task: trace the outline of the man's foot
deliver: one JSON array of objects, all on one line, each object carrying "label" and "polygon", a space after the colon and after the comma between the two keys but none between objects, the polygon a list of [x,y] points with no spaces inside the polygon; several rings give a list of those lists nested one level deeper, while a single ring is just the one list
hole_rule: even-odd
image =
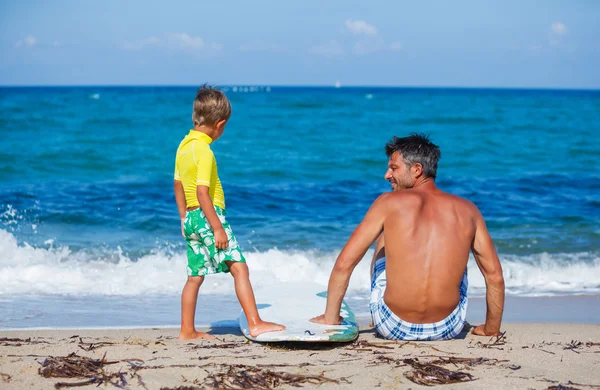
[{"label": "man's foot", "polygon": [[263,333],[281,331],[287,329],[284,325],[268,322],[261,321],[256,325],[250,328],[250,336],[255,337]]},{"label": "man's foot", "polygon": [[180,333],[178,337],[179,340],[203,339],[214,339],[217,337],[207,333],[194,331],[195,332],[187,333]]}]

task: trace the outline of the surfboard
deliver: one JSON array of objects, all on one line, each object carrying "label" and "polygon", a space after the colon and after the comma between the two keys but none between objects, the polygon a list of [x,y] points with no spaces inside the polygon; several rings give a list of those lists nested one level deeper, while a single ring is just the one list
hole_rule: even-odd
[{"label": "surfboard", "polygon": [[355,340],[358,336],[359,329],[354,314],[347,303],[343,301],[340,312],[343,322],[339,325],[325,325],[313,323],[308,320],[323,313],[325,309],[327,294],[322,285],[307,283],[297,284],[287,283],[280,288],[276,289],[265,288],[255,292],[257,304],[261,318],[266,321],[284,324],[287,328],[283,331],[264,333],[255,337],[251,336],[246,316],[242,310],[239,319],[240,329],[246,338],[254,341],[263,342],[346,342]]}]

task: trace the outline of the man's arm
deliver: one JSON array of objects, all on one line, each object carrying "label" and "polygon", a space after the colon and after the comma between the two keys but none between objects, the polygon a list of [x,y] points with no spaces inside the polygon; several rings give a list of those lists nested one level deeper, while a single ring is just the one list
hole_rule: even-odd
[{"label": "man's arm", "polygon": [[499,335],[504,305],[505,288],[501,265],[491,237],[488,231],[484,220],[479,210],[476,210],[476,227],[475,236],[471,248],[479,268],[483,275],[486,285],[486,302],[487,306],[486,321],[484,325],[480,325],[473,330],[473,334],[484,336]]},{"label": "man's arm", "polygon": [[338,257],[334,266],[329,280],[327,300],[325,314],[314,318],[311,321],[319,323],[330,324],[338,324],[342,321],[339,315],[343,298],[346,292],[353,270],[363,257],[366,252],[383,230],[383,224],[385,219],[387,203],[386,200],[389,194],[383,194],[373,204],[362,221],[354,231]]},{"label": "man's arm", "polygon": [[228,247],[228,239],[223,227],[217,215],[209,194],[209,187],[202,185],[197,185],[197,196],[200,206],[212,228],[215,239],[215,246],[219,249],[223,249]]},{"label": "man's arm", "polygon": [[181,223],[182,235],[185,237],[183,226],[183,222],[185,218],[187,206],[186,205],[185,195],[182,183],[180,180],[174,180],[174,192],[180,218]]}]

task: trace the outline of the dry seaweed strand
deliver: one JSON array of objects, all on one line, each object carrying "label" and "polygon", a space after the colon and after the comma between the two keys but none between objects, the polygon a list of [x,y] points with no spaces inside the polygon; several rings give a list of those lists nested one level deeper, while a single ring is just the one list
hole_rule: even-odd
[{"label": "dry seaweed strand", "polygon": [[190,348],[190,350],[203,349],[212,349],[216,348],[221,349],[226,349],[235,348],[246,345],[246,343],[226,343],[224,344],[212,344],[208,345],[200,344],[193,344]]},{"label": "dry seaweed strand", "polygon": [[[233,358],[238,358],[238,356],[233,357],[228,355],[210,355],[208,356],[200,356],[199,355],[198,360],[203,360],[217,358],[226,358],[230,360]],[[252,359],[263,358],[266,356],[262,355],[240,355],[239,358],[248,359]]]},{"label": "dry seaweed strand", "polygon": [[499,348],[499,346],[502,346],[506,344],[506,336],[505,338],[506,331],[502,332],[496,336],[492,336],[488,342],[488,343],[477,342],[476,345],[482,348],[493,348],[502,350],[504,348]]},{"label": "dry seaweed strand", "polygon": [[77,353],[72,353],[65,357],[47,357],[41,365],[43,366],[38,371],[41,376],[47,377],[63,377],[67,378],[80,377],[91,377],[102,372],[103,366],[117,363],[120,361],[105,361],[106,353],[102,359],[92,359],[87,357],[75,355]]},{"label": "dry seaweed strand", "polygon": [[48,342],[39,340],[32,340],[31,337],[26,339],[16,338],[11,338],[3,337],[1,338],[0,339],[0,346],[14,346],[18,347],[23,345],[24,344],[49,344]]},{"label": "dry seaweed strand", "polygon": [[378,348],[383,349],[394,350],[395,348],[385,344],[397,344],[393,342],[372,343],[365,340],[360,340],[356,342],[345,348],[346,350],[367,351],[371,351],[373,350],[368,348]]},{"label": "dry seaweed strand", "polygon": [[87,351],[92,351],[98,348],[103,347],[109,345],[113,345],[116,343],[110,342],[85,343],[80,336],[78,345],[82,350]]},{"label": "dry seaweed strand", "polygon": [[10,382],[12,378],[11,375],[3,373],[0,373],[0,378],[1,378],[3,382]]},{"label": "dry seaweed strand", "polygon": [[408,379],[417,384],[429,386],[443,384],[447,384],[467,382],[475,380],[475,378],[469,373],[458,371],[452,371],[445,368],[428,363],[421,363],[416,359],[404,359],[403,362],[411,366],[414,369],[403,374]]},{"label": "dry seaweed strand", "polygon": [[558,380],[552,380],[545,378],[541,379],[538,379],[538,381],[553,383],[558,385],[553,385],[547,388],[547,389],[558,390],[580,390],[572,386],[588,387],[594,389],[600,389],[600,385],[595,385],[576,383],[569,380],[565,385],[560,384]]},{"label": "dry seaweed strand", "polygon": [[95,384],[111,383],[118,387],[124,387],[127,383],[124,374],[120,372],[108,374],[104,371],[104,366],[107,365],[119,363],[119,361],[105,361],[106,354],[100,359],[93,359],[86,357],[76,355],[76,353],[72,353],[65,357],[49,357],[45,359],[38,371],[41,376],[48,378],[87,378],[87,381],[75,382],[57,382],[54,387],[58,389],[66,387],[77,387]]},{"label": "dry seaweed strand", "polygon": [[271,389],[285,385],[298,387],[303,384],[308,384],[319,385],[325,383],[339,384],[341,380],[350,383],[344,378],[337,380],[325,377],[323,374],[319,375],[310,375],[294,374],[286,372],[279,372],[268,370],[263,370],[257,367],[238,364],[239,365],[231,365],[225,370],[221,372],[209,374],[205,380],[204,385],[221,389]]}]

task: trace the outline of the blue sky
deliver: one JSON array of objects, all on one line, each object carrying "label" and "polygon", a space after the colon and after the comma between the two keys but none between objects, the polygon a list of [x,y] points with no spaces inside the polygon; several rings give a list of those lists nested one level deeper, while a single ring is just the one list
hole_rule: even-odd
[{"label": "blue sky", "polygon": [[31,0],[0,0],[0,85],[197,85],[201,83],[261,85],[332,85],[337,81],[344,85],[600,88],[600,1],[589,0],[553,1],[366,1],[316,0],[294,1],[274,0],[232,1],[76,0],[35,1]]}]

